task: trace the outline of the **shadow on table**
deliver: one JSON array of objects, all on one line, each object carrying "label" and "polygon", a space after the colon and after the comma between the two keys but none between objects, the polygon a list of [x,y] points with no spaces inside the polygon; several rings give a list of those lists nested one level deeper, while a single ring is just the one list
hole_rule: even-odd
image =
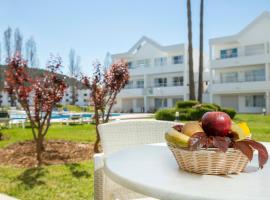
[{"label": "shadow on table", "polygon": [[47,172],[48,171],[41,167],[37,168],[31,168],[26,170],[15,179],[18,180],[22,183],[21,184],[25,186],[26,188],[31,189],[36,186],[43,185],[46,183],[42,180],[40,179],[45,176]]},{"label": "shadow on table", "polygon": [[91,175],[88,171],[80,169],[80,166],[82,165],[75,163],[71,163],[73,164],[65,164],[66,167],[69,168],[70,171],[72,175],[76,178],[80,178],[84,177],[87,178],[91,177]]}]

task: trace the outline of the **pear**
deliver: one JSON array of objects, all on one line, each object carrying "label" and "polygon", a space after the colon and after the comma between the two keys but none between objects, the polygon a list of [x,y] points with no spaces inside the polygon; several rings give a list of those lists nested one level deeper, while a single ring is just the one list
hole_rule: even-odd
[{"label": "pear", "polygon": [[230,130],[231,134],[235,137],[236,141],[238,141],[246,139],[246,136],[243,130],[238,124],[234,123],[231,124],[231,128]]},{"label": "pear", "polygon": [[190,137],[194,134],[200,132],[204,132],[204,131],[201,126],[199,122],[195,121],[190,121],[192,122],[188,122],[183,126],[182,130],[183,134],[184,134]]},{"label": "pear", "polygon": [[165,134],[165,138],[167,142],[176,146],[177,147],[183,148],[188,147],[190,137],[187,136],[180,132],[179,132],[176,130],[172,128],[173,129],[171,129]]}]

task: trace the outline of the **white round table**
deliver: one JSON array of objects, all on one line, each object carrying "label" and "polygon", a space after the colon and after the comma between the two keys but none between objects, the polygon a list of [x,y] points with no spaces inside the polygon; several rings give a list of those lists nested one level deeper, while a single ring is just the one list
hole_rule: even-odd
[{"label": "white round table", "polygon": [[[104,168],[106,175],[119,184],[136,192],[152,197],[163,200],[248,200],[270,200],[270,161],[266,164],[263,170],[258,170],[257,155],[254,155],[253,161],[249,163],[244,173],[237,175],[218,176],[210,175],[200,175],[186,172],[179,169],[175,160],[172,154],[164,144],[162,145],[144,145],[128,148],[113,154],[106,158]],[[270,146],[268,142],[268,150]]]}]

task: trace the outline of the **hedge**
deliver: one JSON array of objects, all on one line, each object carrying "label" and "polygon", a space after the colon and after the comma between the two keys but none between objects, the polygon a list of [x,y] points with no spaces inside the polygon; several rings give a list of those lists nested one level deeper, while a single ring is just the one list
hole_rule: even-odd
[{"label": "hedge", "polygon": [[161,120],[174,121],[175,119],[175,111],[179,112],[179,117],[180,121],[199,120],[200,120],[204,113],[212,111],[219,111],[227,113],[231,118],[232,119],[235,117],[236,113],[235,109],[229,108],[221,108],[219,105],[206,103],[204,104],[200,104],[196,101],[182,101],[177,103],[175,108],[162,109],[157,111],[155,115],[155,116],[157,120]]},{"label": "hedge", "polygon": [[189,108],[198,104],[200,103],[197,101],[191,100],[189,101],[179,101],[176,103],[176,107],[177,109],[184,108]]},{"label": "hedge", "polygon": [[155,117],[158,121],[159,120],[174,121],[175,119],[175,115],[176,109],[172,108],[168,108],[170,109],[162,109],[156,112]]}]

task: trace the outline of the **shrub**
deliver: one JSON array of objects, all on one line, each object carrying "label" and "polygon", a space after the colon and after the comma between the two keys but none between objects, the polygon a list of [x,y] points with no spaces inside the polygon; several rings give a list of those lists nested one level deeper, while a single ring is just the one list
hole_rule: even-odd
[{"label": "shrub", "polygon": [[235,117],[236,113],[236,111],[232,108],[222,108],[221,111],[227,113],[230,117],[232,119]]},{"label": "shrub", "polygon": [[214,111],[212,109],[206,108],[200,107],[202,108],[193,109],[189,111],[190,119],[193,120],[200,120],[205,113],[210,111]]},{"label": "shrub", "polygon": [[175,120],[175,114],[176,110],[174,108],[170,108],[168,109],[164,109],[158,110],[155,114],[155,118],[158,120],[173,121]]},{"label": "shrub", "polygon": [[203,106],[201,107],[212,110],[213,111],[219,111],[220,110],[220,106],[219,106],[215,104],[205,103],[201,105]]},{"label": "shrub", "polygon": [[176,108],[180,109],[181,108],[191,108],[191,107],[196,105],[200,103],[197,101],[191,100],[189,101],[178,101],[176,104]]}]

